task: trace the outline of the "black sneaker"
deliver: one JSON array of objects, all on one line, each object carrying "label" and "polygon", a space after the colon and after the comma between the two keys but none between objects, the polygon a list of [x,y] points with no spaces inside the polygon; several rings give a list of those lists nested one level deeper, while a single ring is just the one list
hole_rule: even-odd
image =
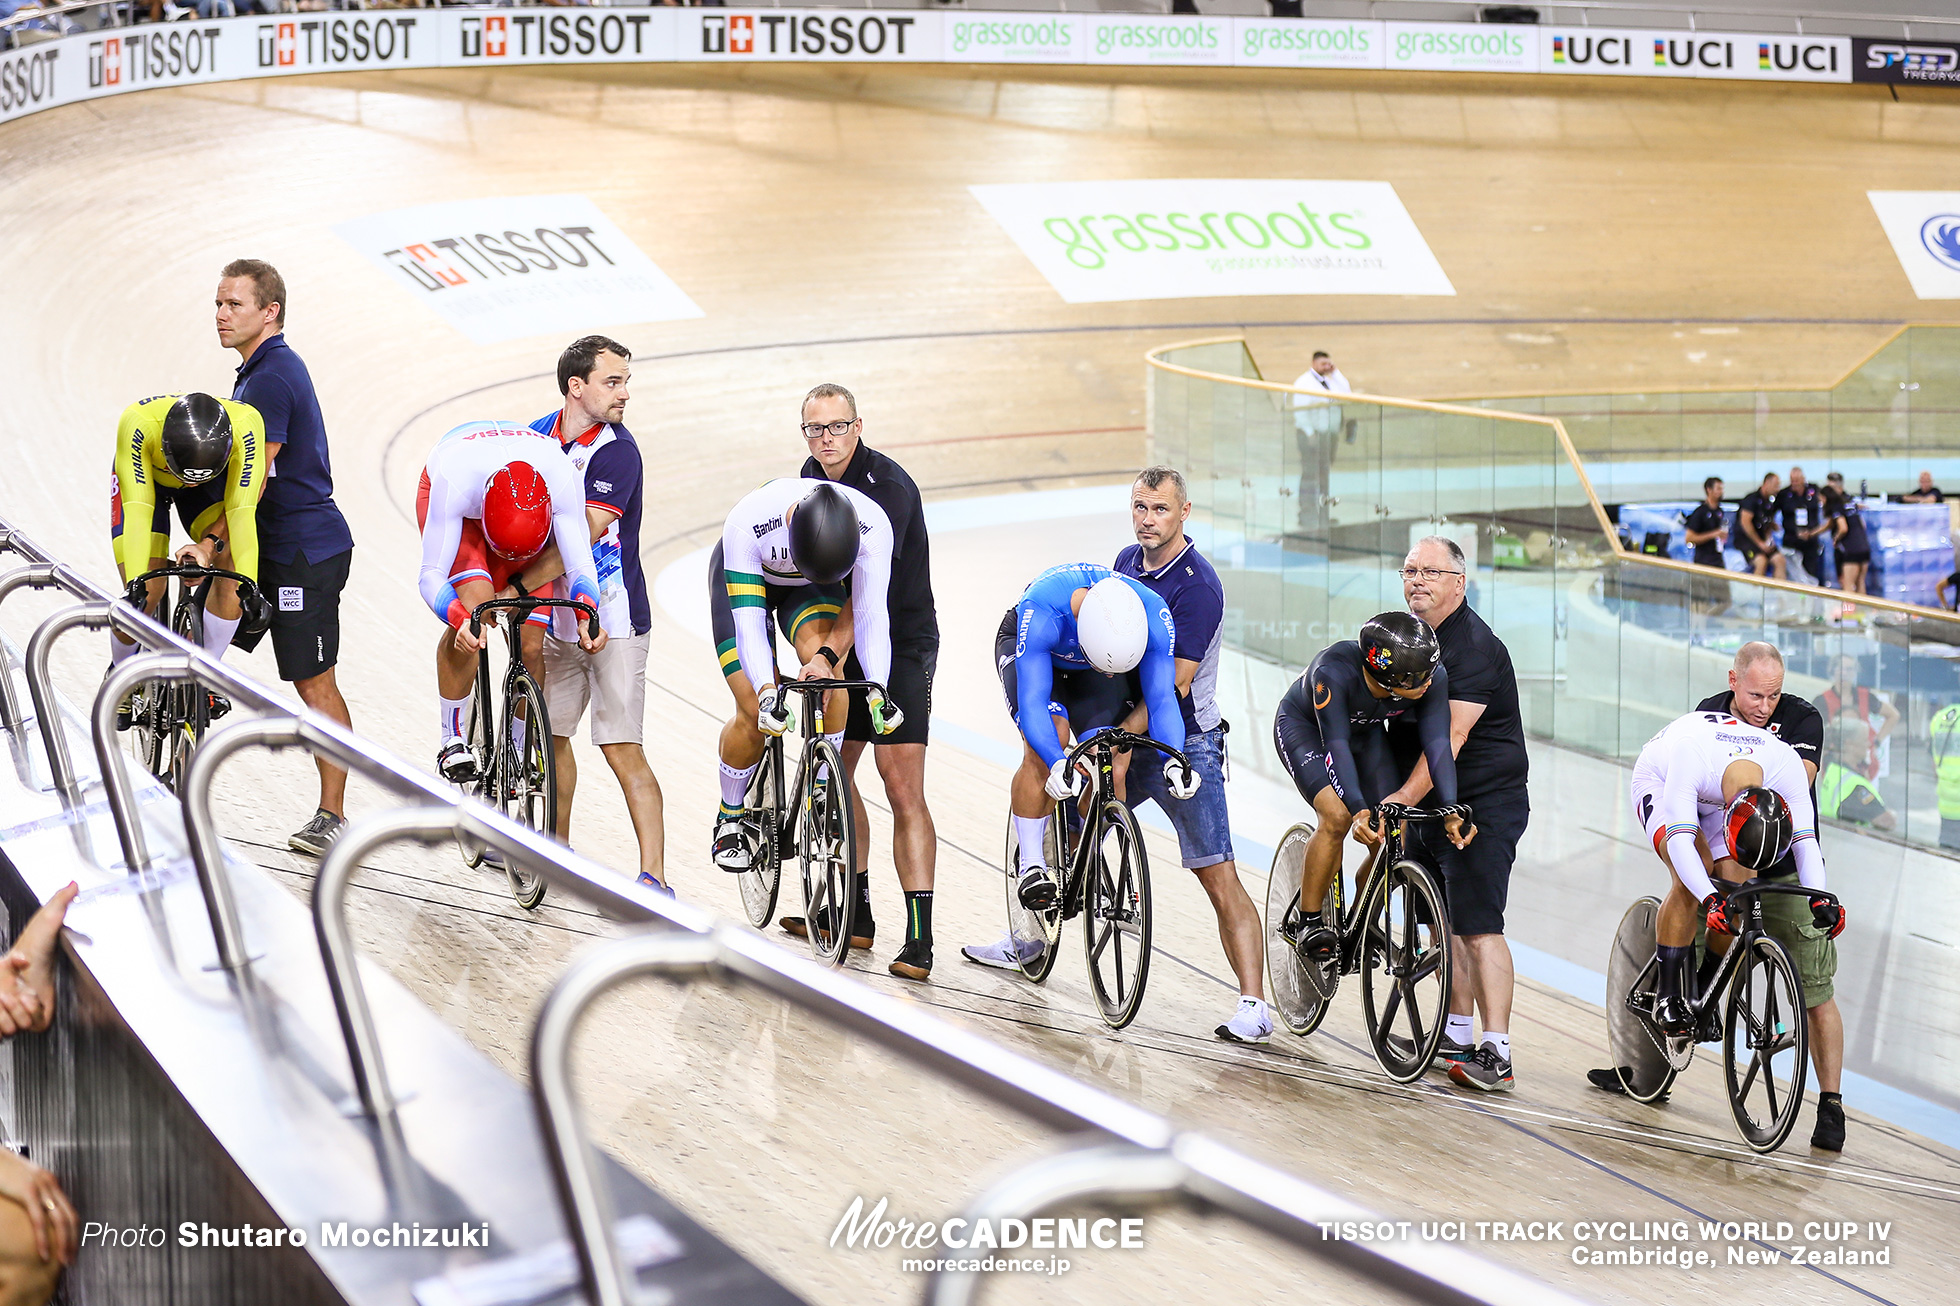
[{"label": "black sneaker", "polygon": [[312,819],[289,838],[289,847],[294,850],[316,856],[324,856],[340,835],[345,825],[344,819],[319,808]]},{"label": "black sneaker", "polygon": [[1512,1062],[1498,1053],[1494,1045],[1487,1042],[1479,1045],[1469,1060],[1450,1065],[1449,1076],[1458,1085],[1486,1091],[1512,1091],[1515,1086]]},{"label": "black sneaker", "polygon": [[892,975],[917,981],[923,981],[929,978],[933,963],[931,943],[921,939],[907,940],[899,955],[887,967]]},{"label": "black sneaker", "polygon": [[1619,1095],[1626,1095],[1625,1080],[1631,1078],[1633,1073],[1632,1066],[1615,1069],[1611,1067],[1591,1069],[1587,1072],[1586,1077],[1590,1085],[1600,1090]]},{"label": "black sneaker", "polygon": [[1034,912],[1045,912],[1053,908],[1057,894],[1055,882],[1045,868],[1035,867],[1020,874],[1018,882],[1018,899],[1024,909]]},{"label": "black sneaker", "polygon": [[1841,1100],[1820,1099],[1816,1116],[1816,1123],[1810,1144],[1813,1148],[1836,1152],[1842,1152],[1845,1138],[1846,1122]]},{"label": "black sneaker", "polygon": [[[871,950],[875,939],[875,923],[861,906],[856,915],[853,934],[850,941],[851,947],[860,950]],[[808,927],[805,918],[798,916],[785,916],[778,921],[782,929],[796,938],[808,938]],[[930,950],[928,946],[926,968],[930,970]],[[922,975],[913,978],[926,978]]]}]

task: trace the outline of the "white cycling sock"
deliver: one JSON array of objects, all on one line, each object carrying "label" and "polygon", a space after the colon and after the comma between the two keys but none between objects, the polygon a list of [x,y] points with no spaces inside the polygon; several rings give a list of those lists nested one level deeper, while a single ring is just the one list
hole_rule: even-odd
[{"label": "white cycling sock", "polygon": [[242,618],[226,619],[215,616],[207,611],[204,618],[203,648],[215,657],[222,657],[241,623]]},{"label": "white cycling sock", "polygon": [[440,698],[442,739],[445,744],[451,740],[460,740],[463,736],[463,719],[470,702],[468,697],[456,699]]},{"label": "white cycling sock", "polygon": [[760,763],[744,768],[734,768],[722,761],[719,765],[721,801],[725,808],[738,812],[743,809],[748,783]]},{"label": "white cycling sock", "polygon": [[141,646],[133,642],[126,643],[112,633],[110,636],[112,667],[120,665],[124,661],[138,652]]},{"label": "white cycling sock", "polygon": [[1452,1013],[1446,1018],[1446,1035],[1455,1042],[1466,1046],[1470,1045],[1473,1035],[1471,1015],[1459,1015]]},{"label": "white cycling sock", "polygon": [[1048,817],[1025,818],[1015,815],[1013,819],[1019,848],[1019,869],[1024,872],[1032,868],[1042,866],[1044,859],[1044,846]]},{"label": "white cycling sock", "polygon": [[1499,1056],[1505,1060],[1509,1060],[1511,1052],[1509,1033],[1485,1031],[1482,1040],[1484,1044],[1492,1046]]}]

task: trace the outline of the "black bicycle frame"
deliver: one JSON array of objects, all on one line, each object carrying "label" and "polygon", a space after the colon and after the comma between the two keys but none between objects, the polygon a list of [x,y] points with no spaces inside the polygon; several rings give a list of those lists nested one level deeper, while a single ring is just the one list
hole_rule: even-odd
[{"label": "black bicycle frame", "polygon": [[[1824,899],[1835,905],[1840,901],[1834,894],[1797,885],[1753,879],[1736,885],[1719,882],[1729,903],[1744,900],[1744,917],[1734,935],[1735,942],[1726,951],[1716,973],[1705,989],[1688,997],[1688,1002],[1697,1023],[1712,1008],[1740,965],[1751,941],[1768,933],[1763,917],[1761,895],[1765,893],[1797,894],[1809,899]],[[1653,1013],[1635,1005],[1635,999],[1657,992],[1659,958],[1657,952],[1630,986],[1625,1000],[1629,1010],[1651,1019]],[[1656,982],[1652,989],[1642,988],[1651,980]]]},{"label": "black bicycle frame", "polygon": [[1054,815],[1059,839],[1066,841],[1068,803],[1088,801],[1081,834],[1066,858],[1067,865],[1063,868],[1062,909],[1064,920],[1079,915],[1088,872],[1089,850],[1099,845],[1103,831],[1103,810],[1106,803],[1115,799],[1113,762],[1115,753],[1140,748],[1155,750],[1190,770],[1190,764],[1183,753],[1153,738],[1117,729],[1104,729],[1077,743],[1065,756],[1070,771],[1088,755],[1092,768],[1092,791],[1057,803]]}]

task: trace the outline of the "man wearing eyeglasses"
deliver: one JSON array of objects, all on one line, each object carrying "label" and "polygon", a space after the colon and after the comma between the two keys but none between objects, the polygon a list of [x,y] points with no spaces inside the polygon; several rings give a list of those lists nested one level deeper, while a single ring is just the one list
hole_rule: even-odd
[{"label": "man wearing eyeglasses", "polygon": [[[928,540],[920,492],[900,464],[862,442],[863,425],[852,393],[842,386],[828,383],[814,387],[803,401],[801,427],[810,455],[799,474],[806,478],[827,478],[861,492],[879,504],[890,519],[894,544],[887,599],[893,659],[886,698],[904,712],[903,722],[888,735],[876,736],[864,693],[853,690],[841,758],[853,777],[866,744],[876,740],[876,764],[893,814],[893,857],[907,907],[905,944],[888,969],[896,976],[925,981],[933,968],[931,916],[936,862],[936,831],[924,798],[924,766],[939,636],[931,582]],[[865,869],[861,864],[854,947],[870,948],[874,934]],[[861,860],[869,853],[870,837],[867,808],[857,805],[857,844]],[[847,680],[865,677],[854,651],[847,651],[834,673]],[[849,608],[833,630],[832,644],[849,635]],[[806,928],[801,917],[784,917],[783,928],[801,937]]]},{"label": "man wearing eyeglasses", "polygon": [[[1502,924],[1511,868],[1530,814],[1526,788],[1528,765],[1515,676],[1506,646],[1465,600],[1467,559],[1455,540],[1434,535],[1420,540],[1408,553],[1401,572],[1408,609],[1436,630],[1448,679],[1451,746],[1456,756],[1458,800],[1475,809],[1479,836],[1462,849],[1421,829],[1416,835],[1442,873],[1453,938],[1454,970],[1450,1014],[1440,1054],[1456,1084],[1488,1091],[1509,1091],[1514,1085],[1508,1027],[1514,991],[1514,969]],[[1418,803],[1431,787],[1426,761],[1418,761],[1406,785],[1388,801]],[[1481,1009],[1484,1031],[1481,1041],[1472,1045],[1472,1009]]]}]

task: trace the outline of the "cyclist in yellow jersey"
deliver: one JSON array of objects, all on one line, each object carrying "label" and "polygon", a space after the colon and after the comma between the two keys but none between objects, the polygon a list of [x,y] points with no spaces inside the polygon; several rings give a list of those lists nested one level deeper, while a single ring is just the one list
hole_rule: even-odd
[{"label": "cyclist in yellow jersey", "polygon": [[[193,542],[177,550],[176,560],[237,572],[256,579],[258,553],[256,512],[267,471],[262,418],[251,406],[198,393],[147,398],[125,408],[119,423],[112,480],[111,535],[123,582],[169,562],[169,515],[173,506]],[[244,615],[236,581],[215,580],[205,602],[204,647],[218,657],[228,647]],[[112,632],[112,662],[119,663],[136,648]],[[154,611],[165,591],[162,580],[150,584],[145,606]]]}]

